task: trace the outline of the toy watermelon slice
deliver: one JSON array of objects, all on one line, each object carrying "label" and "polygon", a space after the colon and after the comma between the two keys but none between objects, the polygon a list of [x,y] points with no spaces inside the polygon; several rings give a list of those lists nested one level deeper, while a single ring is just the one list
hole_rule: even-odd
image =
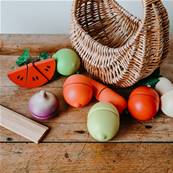
[{"label": "toy watermelon slice", "polygon": [[56,66],[55,60],[51,58],[52,59],[43,60],[39,62],[31,63],[27,65],[21,67],[14,71],[8,73],[8,77],[11,81],[20,86],[26,88],[32,88],[41,86],[48,82],[53,76],[55,72]]},{"label": "toy watermelon slice", "polygon": [[48,82],[48,80],[32,65],[34,64],[29,64],[28,67],[26,84],[26,88],[32,88],[36,87],[41,86],[44,84]]},{"label": "toy watermelon slice", "polygon": [[56,62],[51,59],[48,59],[44,61],[44,64],[42,61],[38,62],[37,61],[34,65],[38,71],[42,74],[49,80],[51,80],[53,75],[54,75],[55,72],[56,71],[51,69],[55,69],[56,63]]},{"label": "toy watermelon slice", "polygon": [[26,83],[27,72],[26,68],[27,70],[27,66],[25,65],[16,70],[8,73],[8,78],[16,84],[22,87],[25,87]]}]

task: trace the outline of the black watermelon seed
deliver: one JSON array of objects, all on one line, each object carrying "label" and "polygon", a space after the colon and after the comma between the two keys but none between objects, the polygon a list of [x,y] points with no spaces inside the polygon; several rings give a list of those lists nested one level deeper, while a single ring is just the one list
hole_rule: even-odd
[{"label": "black watermelon seed", "polygon": [[150,129],[153,127],[150,125],[145,125],[145,128]]}]

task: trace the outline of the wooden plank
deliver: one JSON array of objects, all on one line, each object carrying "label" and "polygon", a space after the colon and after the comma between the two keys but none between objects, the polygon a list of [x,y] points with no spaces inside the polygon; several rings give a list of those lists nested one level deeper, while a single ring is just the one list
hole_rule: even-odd
[{"label": "wooden plank", "polygon": [[133,172],[142,173],[173,173],[173,144],[105,144],[91,144],[87,143],[79,144],[74,143],[58,144],[41,144],[37,145],[31,144],[0,144],[1,149],[0,154],[0,168],[1,172],[6,173],[25,173],[66,173],[72,172],[79,173],[94,173],[98,172],[103,173],[135,173]]},{"label": "wooden plank", "polygon": [[48,127],[47,127],[32,120],[18,113],[6,108],[1,105],[0,106],[0,125],[5,128],[13,132],[30,140],[38,144],[48,130]]},{"label": "wooden plank", "polygon": [[[45,138],[44,141],[94,141],[88,134],[86,125],[87,117],[87,113],[91,107],[95,103],[94,99],[89,105],[85,107],[80,109],[76,109],[69,106],[65,104],[63,99],[62,92],[62,88],[55,88],[49,87],[47,88],[45,87],[43,88],[53,93],[59,98],[60,102],[60,111],[58,115],[52,119],[43,122],[43,124],[51,128],[50,132],[48,134]],[[122,115],[121,124],[120,130],[118,134],[113,140],[115,142],[126,141],[173,141],[173,119],[164,116],[160,114],[156,118],[149,122],[141,124],[137,122],[127,115]],[[30,113],[28,109],[28,103],[29,99],[33,94],[42,88],[37,88],[29,90],[22,90],[14,89],[14,87],[6,87],[8,88],[3,87],[0,96],[0,104],[12,109],[30,118],[32,118]],[[9,140],[9,137],[13,141],[27,141],[22,138],[16,135],[5,129],[0,128],[1,132],[1,141],[5,142]]]},{"label": "wooden plank", "polygon": [[66,47],[71,47],[70,41],[68,35],[52,35],[34,34],[36,35],[27,34],[21,35],[23,34],[1,34],[0,37],[0,54],[5,55],[10,55],[8,54],[16,55],[20,55],[25,48],[30,48],[30,52],[34,54],[38,54],[40,52],[46,52],[53,53],[57,51],[58,49]]}]

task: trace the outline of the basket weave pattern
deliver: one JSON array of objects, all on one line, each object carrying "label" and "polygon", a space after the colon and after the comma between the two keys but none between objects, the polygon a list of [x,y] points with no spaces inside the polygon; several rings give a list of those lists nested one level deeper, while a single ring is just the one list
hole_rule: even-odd
[{"label": "basket weave pattern", "polygon": [[105,83],[109,84],[113,84],[119,87],[127,87],[148,76],[159,67],[163,59],[167,57],[169,42],[169,24],[168,15],[161,1],[162,0],[144,0],[144,19],[141,20],[131,14],[127,11],[114,0],[74,0],[73,4],[72,13],[71,36],[71,41],[73,46],[82,58],[83,65],[90,74],[98,78]]}]

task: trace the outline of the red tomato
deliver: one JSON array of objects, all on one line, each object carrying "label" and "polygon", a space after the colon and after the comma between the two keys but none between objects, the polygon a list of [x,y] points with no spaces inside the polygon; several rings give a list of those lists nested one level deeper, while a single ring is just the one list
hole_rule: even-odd
[{"label": "red tomato", "polygon": [[128,109],[132,116],[136,119],[140,121],[144,121],[151,120],[157,113],[159,109],[160,101],[160,99],[158,93],[153,89],[149,87],[143,86],[137,87],[139,88],[134,89],[130,95],[128,102]]}]

